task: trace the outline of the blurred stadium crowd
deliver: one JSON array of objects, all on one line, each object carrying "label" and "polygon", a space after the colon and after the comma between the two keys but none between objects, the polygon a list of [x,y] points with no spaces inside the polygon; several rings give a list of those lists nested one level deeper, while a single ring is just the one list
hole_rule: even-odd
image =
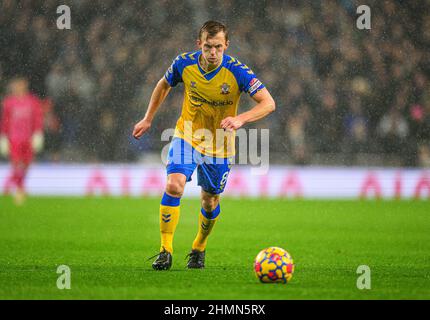
[{"label": "blurred stadium crowd", "polygon": [[[28,77],[34,92],[44,99],[46,146],[43,158],[49,161],[133,161],[150,152],[158,152],[166,142],[160,141],[161,130],[173,127],[181,109],[182,89],[173,90],[161,108],[149,135],[137,142],[131,138],[132,127],[144,114],[153,88],[177,54],[195,49],[195,41],[200,25],[209,18],[226,22],[230,29],[231,46],[228,52],[250,66],[269,89],[277,102],[277,111],[265,120],[255,124],[255,128],[271,128],[271,161],[292,164],[364,164],[414,166],[430,166],[430,5],[428,1],[365,1],[372,9],[372,30],[359,30],[356,26],[358,1],[257,1],[229,0],[143,1],[87,0],[63,1],[71,7],[72,30],[57,30],[56,25],[58,1],[30,1],[2,0],[0,6],[0,97],[6,96],[8,79],[18,74]],[[243,98],[241,111],[251,106],[250,98]]]}]

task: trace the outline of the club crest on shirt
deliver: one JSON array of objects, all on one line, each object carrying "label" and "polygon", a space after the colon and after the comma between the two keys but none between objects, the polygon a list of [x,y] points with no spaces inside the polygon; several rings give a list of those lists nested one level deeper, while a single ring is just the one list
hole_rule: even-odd
[{"label": "club crest on shirt", "polygon": [[221,90],[221,94],[229,94],[230,92],[230,85],[226,84],[228,83],[224,83],[220,86]]},{"label": "club crest on shirt", "polygon": [[195,81],[191,81],[190,85],[192,89],[193,88],[196,88],[196,82]]}]

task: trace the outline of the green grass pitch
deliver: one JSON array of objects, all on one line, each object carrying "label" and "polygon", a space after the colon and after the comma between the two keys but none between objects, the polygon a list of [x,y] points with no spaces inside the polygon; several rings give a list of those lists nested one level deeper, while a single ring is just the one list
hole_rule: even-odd
[{"label": "green grass pitch", "polygon": [[[430,201],[332,201],[223,199],[221,216],[209,240],[205,270],[187,270],[185,256],[189,251],[197,229],[197,217],[200,207],[198,199],[183,199],[180,220],[175,237],[173,266],[170,271],[153,271],[147,258],[157,253],[159,245],[158,216],[159,198],[32,198],[22,207],[15,207],[10,198],[4,197],[0,199],[0,299],[430,299]],[[260,250],[269,246],[280,246],[290,251],[296,266],[292,282],[285,284],[260,284],[253,273],[253,259]],[[57,266],[67,264],[71,269],[71,290],[57,290]],[[358,265],[368,265],[371,270],[371,290],[359,290],[356,286]]]}]

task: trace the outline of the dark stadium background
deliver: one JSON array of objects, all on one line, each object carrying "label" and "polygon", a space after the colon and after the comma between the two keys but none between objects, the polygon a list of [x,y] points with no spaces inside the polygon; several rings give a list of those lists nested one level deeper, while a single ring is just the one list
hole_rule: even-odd
[{"label": "dark stadium background", "polygon": [[[183,89],[173,90],[160,110],[150,133],[140,142],[132,141],[131,130],[135,122],[142,117],[154,85],[179,53],[194,50],[197,31],[202,23],[213,16],[229,24],[231,35],[231,46],[228,53],[248,64],[269,88],[278,104],[277,112],[254,126],[271,129],[271,162],[285,164],[430,166],[430,21],[428,1],[233,1],[82,1],[65,1],[72,11],[72,30],[57,30],[56,25],[58,1],[19,1],[3,0],[0,4],[0,96],[5,96],[7,80],[17,74],[28,76],[34,91],[42,97],[50,97],[54,108],[46,116],[46,147],[40,161],[114,161],[125,162],[134,161],[161,150],[160,132],[167,127],[173,127],[180,111]],[[369,5],[372,10],[372,30],[358,30],[355,26],[359,4]],[[243,97],[242,110],[250,106],[251,100]]]}]

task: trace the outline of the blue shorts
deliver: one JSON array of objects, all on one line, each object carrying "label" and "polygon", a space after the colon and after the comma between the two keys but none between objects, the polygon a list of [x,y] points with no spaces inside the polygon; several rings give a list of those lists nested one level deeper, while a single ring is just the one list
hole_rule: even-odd
[{"label": "blue shorts", "polygon": [[218,158],[204,155],[193,148],[191,145],[180,138],[174,137],[171,142],[167,158],[167,175],[174,173],[181,173],[185,175],[187,180],[185,181],[191,181],[191,177],[197,166],[198,184],[205,191],[212,194],[219,194],[224,191],[232,163],[233,158]]}]

